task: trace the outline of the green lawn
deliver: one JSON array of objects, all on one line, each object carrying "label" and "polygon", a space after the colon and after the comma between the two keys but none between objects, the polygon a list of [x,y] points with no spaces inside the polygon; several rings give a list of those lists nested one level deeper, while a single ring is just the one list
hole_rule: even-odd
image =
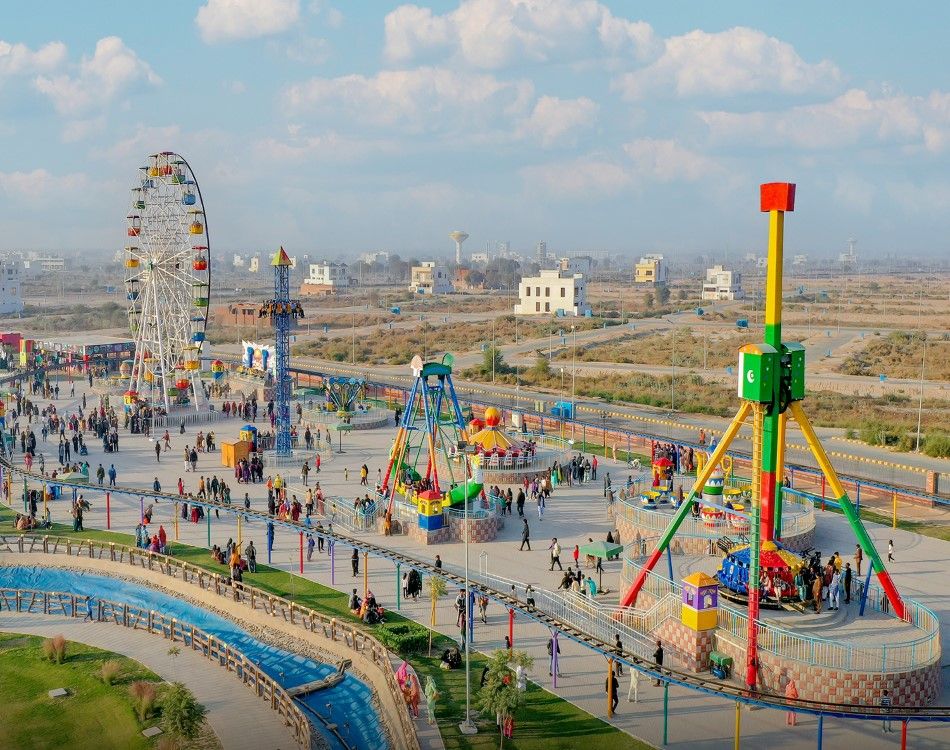
[{"label": "green lawn", "polygon": [[[129,693],[129,685],[136,680],[159,681],[158,677],[135,661],[78,643],[68,642],[66,661],[59,666],[50,662],[43,655],[41,637],[0,634],[0,747],[21,750],[47,748],[93,749],[104,748],[148,748],[153,745],[141,735],[141,730],[156,723],[154,718],[140,725]],[[122,671],[116,682],[108,687],[99,677],[102,662],[114,658],[122,664]],[[62,687],[70,691],[66,698],[48,698],[47,691]]]},{"label": "green lawn", "polygon": [[[640,742],[555,695],[530,683],[525,705],[517,716],[514,740],[504,744],[513,750],[587,748],[610,750],[642,750],[651,746]],[[425,682],[426,676],[432,675],[441,694],[436,713],[447,750],[483,750],[498,745],[493,716],[488,722],[480,722],[481,733],[474,736],[463,736],[456,727],[464,715],[465,687],[464,670],[446,671],[439,668],[439,659],[410,654],[409,660]],[[292,588],[294,601],[371,631],[376,628],[362,625],[349,613],[347,595],[315,582],[260,564],[254,574],[245,574],[245,582],[273,594],[289,598]],[[171,555],[211,571],[227,574],[226,566],[214,564],[207,549],[169,542]],[[133,544],[132,535],[96,530],[73,533],[70,526],[55,523],[50,535],[128,544]],[[485,657],[473,653],[471,666],[473,707]],[[0,506],[0,530],[9,531],[13,518],[13,511]],[[440,654],[452,641],[438,635],[433,644],[433,654]],[[390,609],[386,614],[389,623],[410,621]]]}]

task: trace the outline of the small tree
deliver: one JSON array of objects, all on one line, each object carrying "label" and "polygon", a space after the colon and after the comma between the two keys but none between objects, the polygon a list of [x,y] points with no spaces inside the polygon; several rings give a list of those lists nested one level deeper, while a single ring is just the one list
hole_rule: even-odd
[{"label": "small tree", "polygon": [[436,607],[437,603],[447,592],[447,587],[445,582],[440,576],[429,576],[426,580],[426,584],[431,600],[431,611],[428,650],[428,654],[431,658],[432,648],[433,632],[436,626]]},{"label": "small tree", "polygon": [[482,368],[483,375],[490,376],[494,371],[495,375],[508,373],[509,369],[504,360],[501,351],[497,347],[489,346],[484,353]]},{"label": "small tree", "polygon": [[540,378],[546,378],[550,373],[550,364],[548,359],[541,351],[537,355],[534,367],[535,371]]},{"label": "small tree", "polygon": [[659,304],[665,304],[669,301],[670,295],[670,290],[668,286],[664,284],[657,287],[656,292],[656,298]]},{"label": "small tree", "polygon": [[646,308],[649,309],[653,308],[655,299],[653,292],[648,292],[644,297],[644,303]]},{"label": "small tree", "polygon": [[478,693],[480,709],[488,714],[493,714],[499,719],[500,739],[499,749],[503,747],[505,721],[514,716],[515,711],[524,703],[524,694],[518,690],[516,676],[510,665],[530,667],[532,660],[523,652],[511,652],[503,649],[495,652],[488,664],[488,671],[485,677],[485,683]]},{"label": "small tree", "polygon": [[191,740],[197,735],[199,728],[204,720],[206,711],[186,686],[181,683],[177,682],[172,684],[166,692],[162,700],[162,722],[165,730]]}]

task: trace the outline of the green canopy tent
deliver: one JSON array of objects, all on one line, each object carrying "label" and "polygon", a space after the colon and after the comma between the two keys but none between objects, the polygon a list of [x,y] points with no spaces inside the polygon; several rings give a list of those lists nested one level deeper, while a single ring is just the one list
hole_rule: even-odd
[{"label": "green canopy tent", "polygon": [[[619,556],[623,549],[623,545],[619,544],[602,541],[595,541],[580,546],[578,551],[582,554],[595,557],[603,560],[607,560]],[[602,567],[598,567],[598,592],[603,592],[602,581]]]}]

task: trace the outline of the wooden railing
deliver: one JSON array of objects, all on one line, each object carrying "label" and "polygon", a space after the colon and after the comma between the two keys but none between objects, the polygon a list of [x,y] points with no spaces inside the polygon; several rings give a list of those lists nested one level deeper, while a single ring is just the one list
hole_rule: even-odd
[{"label": "wooden railing", "polygon": [[[387,648],[376,638],[353,625],[244,583],[230,581],[221,575],[176,558],[125,545],[55,536],[0,535],[0,552],[61,554],[86,557],[134,566],[174,578],[261,611],[270,616],[347,646],[367,658],[378,667],[398,706],[403,706],[404,698],[393,672]],[[419,746],[414,724],[406,711],[398,710],[398,714],[405,745],[410,750],[418,750]]]},{"label": "wooden railing", "polygon": [[[160,612],[104,599],[95,599],[92,614],[98,622],[110,622],[128,628],[158,635],[173,643],[180,643],[234,674],[260,698],[266,699],[271,707],[291,730],[298,744],[306,750],[312,747],[311,725],[307,717],[284,688],[266,674],[250,659],[224,641],[191,625],[166,616]],[[51,592],[26,589],[0,589],[0,608],[19,613],[40,612],[45,615],[58,615],[73,618],[86,616],[89,611],[89,597],[65,592]]]}]

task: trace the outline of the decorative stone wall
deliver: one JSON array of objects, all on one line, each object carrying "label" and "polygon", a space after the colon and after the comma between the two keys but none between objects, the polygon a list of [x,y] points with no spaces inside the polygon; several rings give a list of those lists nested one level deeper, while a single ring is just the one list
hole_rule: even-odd
[{"label": "decorative stone wall", "polygon": [[[783,694],[788,679],[794,679],[800,699],[804,700],[863,705],[878,705],[884,689],[889,690],[894,706],[931,704],[938,698],[940,691],[940,667],[938,663],[908,671],[883,674],[829,669],[794,661],[783,660],[776,655],[759,651],[759,679],[763,689],[776,694]],[[735,665],[745,665],[745,642],[734,642],[733,638],[717,633],[715,649],[733,658]]]},{"label": "decorative stone wall", "polygon": [[[473,543],[482,543],[489,542],[494,540],[501,525],[500,518],[493,515],[485,518],[469,518],[467,522],[468,530],[468,542]],[[452,532],[453,539],[457,541],[464,541],[466,523],[463,519],[452,516],[449,520],[449,527]]]},{"label": "decorative stone wall", "polygon": [[710,667],[709,654],[715,649],[715,629],[703,631],[695,631],[685,625],[679,619],[669,618],[662,623],[651,635],[661,641],[666,651],[675,650],[678,662],[676,666],[695,672],[707,671]]}]

